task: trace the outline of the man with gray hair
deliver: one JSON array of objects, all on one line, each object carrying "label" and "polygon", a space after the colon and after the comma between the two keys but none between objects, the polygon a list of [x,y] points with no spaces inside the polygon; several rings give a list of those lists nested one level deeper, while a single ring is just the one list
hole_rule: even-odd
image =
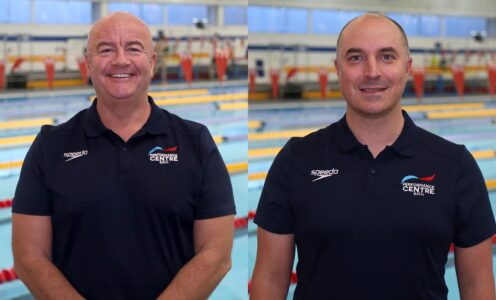
[{"label": "man with gray hair", "polygon": [[65,123],[58,126],[44,126],[31,147],[24,162],[13,202],[13,246],[15,271],[37,299],[206,299],[230,268],[230,256],[233,239],[233,217],[235,210],[229,175],[216,146],[206,127],[200,124],[182,119],[158,107],[147,93],[156,60],[149,29],[141,20],[129,14],[119,12],[103,18],[94,25],[89,33],[86,58],[97,97],[90,108],[82,111]]}]

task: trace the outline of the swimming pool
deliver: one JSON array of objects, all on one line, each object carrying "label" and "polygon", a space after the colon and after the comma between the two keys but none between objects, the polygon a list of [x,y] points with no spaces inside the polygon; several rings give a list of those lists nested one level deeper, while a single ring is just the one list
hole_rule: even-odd
[{"label": "swimming pool", "polygon": [[[304,135],[337,121],[342,117],[346,109],[345,103],[341,101],[305,101],[256,104],[250,104],[249,121],[249,163],[248,206],[250,211],[256,210],[266,174],[277,152],[286,142],[290,136]],[[477,157],[477,162],[481,169],[486,180],[491,179],[496,179],[496,160],[494,156],[496,148],[496,127],[494,117],[478,118],[468,118],[428,119],[428,112],[436,111],[441,107],[435,105],[447,105],[442,107],[442,111],[453,111],[487,109],[496,108],[496,103],[489,100],[484,97],[469,97],[462,101],[451,98],[428,98],[419,106],[415,100],[403,100],[404,107],[417,125],[457,143],[465,144],[470,151]],[[459,299],[453,253],[450,253],[447,260],[445,278],[449,289],[448,300]],[[250,278],[253,271],[256,255],[256,225],[250,222],[248,232],[249,238],[248,247]],[[490,200],[494,212],[496,208],[496,190],[491,190]],[[493,256],[494,270],[496,274],[496,246],[493,246]],[[292,285],[287,299],[292,299],[295,285]],[[484,156],[484,150],[488,150],[492,154]],[[295,260],[294,271],[297,262]]]},{"label": "swimming pool", "polygon": [[[238,218],[246,217],[248,211],[247,174],[247,120],[248,116],[246,107],[247,91],[245,82],[240,82],[217,87],[213,84],[195,85],[191,88],[184,86],[174,86],[165,88],[161,86],[151,87],[151,93],[158,105],[184,118],[205,124],[216,140],[223,159],[230,170]],[[44,119],[55,124],[63,122],[80,110],[88,107],[91,103],[92,89],[67,92],[25,93],[0,96],[0,122]],[[247,253],[248,235],[245,229],[241,228],[236,231],[232,254],[233,266],[209,299],[247,299],[246,291],[240,290],[239,286],[248,286],[248,266]],[[33,136],[39,131],[40,125],[24,126],[13,128],[3,127],[0,131],[0,163],[22,161],[28,149]],[[0,208],[0,270],[13,267],[11,248],[11,215],[10,208]],[[0,168],[0,200],[13,197],[20,171],[20,167],[8,168]],[[11,299],[29,294],[27,288],[18,280],[0,283],[0,300]],[[22,138],[20,143],[12,142],[12,138]]]}]

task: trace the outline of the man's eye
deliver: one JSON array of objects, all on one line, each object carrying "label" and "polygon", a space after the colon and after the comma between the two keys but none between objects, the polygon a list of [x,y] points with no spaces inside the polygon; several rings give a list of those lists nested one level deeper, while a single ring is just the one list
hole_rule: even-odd
[{"label": "man's eye", "polygon": [[103,55],[108,54],[109,54],[113,52],[113,49],[109,48],[102,48],[104,49],[100,49],[99,52],[101,54],[105,54]]},{"label": "man's eye", "polygon": [[382,57],[383,60],[386,61],[391,61],[395,59],[395,56],[394,56],[390,54],[384,54]]},{"label": "man's eye", "polygon": [[130,53],[137,54],[142,52],[143,51],[139,48],[135,47],[130,47],[132,48],[128,48],[128,50]]},{"label": "man's eye", "polygon": [[349,61],[354,62],[360,62],[361,60],[361,56],[357,55],[352,55],[354,56],[350,56],[348,59]]}]

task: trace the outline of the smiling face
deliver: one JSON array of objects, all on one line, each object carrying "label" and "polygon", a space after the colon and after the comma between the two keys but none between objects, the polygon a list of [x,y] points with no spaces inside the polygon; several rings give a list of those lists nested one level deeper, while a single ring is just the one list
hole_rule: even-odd
[{"label": "smiling face", "polygon": [[381,116],[391,113],[401,113],[400,99],[405,87],[412,61],[410,57],[399,28],[389,20],[381,16],[373,15],[365,15],[351,22],[342,32],[335,62],[340,89],[347,102],[348,109],[347,113],[358,115],[364,117]]},{"label": "smiling face", "polygon": [[93,84],[98,98],[104,101],[108,99],[146,99],[148,87],[153,73],[156,56],[152,49],[152,39],[149,31],[145,24],[135,17],[126,13],[115,13],[96,23],[90,32],[87,45],[87,62]]}]

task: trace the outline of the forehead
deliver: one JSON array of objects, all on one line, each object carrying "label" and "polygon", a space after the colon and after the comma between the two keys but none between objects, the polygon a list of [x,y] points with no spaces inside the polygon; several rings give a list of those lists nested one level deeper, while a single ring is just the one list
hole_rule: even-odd
[{"label": "forehead", "polygon": [[342,33],[341,42],[341,49],[345,52],[351,48],[361,49],[365,51],[369,50],[371,51],[386,48],[394,48],[399,50],[405,47],[400,30],[390,21],[384,18],[372,16],[360,18],[348,25]]},{"label": "forehead", "polygon": [[146,45],[151,41],[151,36],[147,28],[143,24],[132,19],[118,18],[120,19],[109,19],[95,25],[90,35],[91,42],[93,45],[97,45],[102,42],[110,42],[123,43],[131,41],[138,41]]}]

